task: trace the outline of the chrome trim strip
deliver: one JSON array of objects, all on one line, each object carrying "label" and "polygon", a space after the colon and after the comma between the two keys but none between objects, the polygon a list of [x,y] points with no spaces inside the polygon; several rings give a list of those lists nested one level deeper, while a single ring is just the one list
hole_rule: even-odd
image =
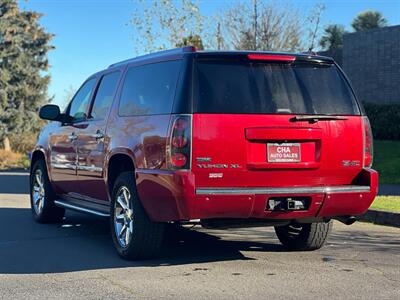
[{"label": "chrome trim strip", "polygon": [[234,188],[236,187],[228,188],[196,188],[196,195],[223,195],[246,194],[298,194],[321,193],[342,193],[349,192],[353,193],[360,192],[370,192],[370,186],[364,186],[349,185],[345,186],[336,186],[314,187],[295,187],[273,188]]},{"label": "chrome trim strip", "polygon": [[87,208],[85,208],[71,204],[63,202],[59,200],[55,200],[54,202],[57,206],[70,209],[76,210],[81,212],[88,213],[99,216],[104,217],[109,217],[110,215],[111,214],[104,213]]},{"label": "chrome trim strip", "polygon": [[51,163],[51,167],[52,167],[56,169],[67,169],[76,170],[76,166],[75,164],[71,164],[65,163],[67,164],[57,163]]},{"label": "chrome trim strip", "polygon": [[104,169],[100,167],[92,166],[78,165],[77,168],[79,170],[94,172],[102,172],[103,170]]}]

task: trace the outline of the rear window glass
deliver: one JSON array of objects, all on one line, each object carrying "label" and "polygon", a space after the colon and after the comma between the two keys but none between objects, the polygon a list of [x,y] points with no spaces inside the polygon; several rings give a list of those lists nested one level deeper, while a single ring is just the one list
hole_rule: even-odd
[{"label": "rear window glass", "polygon": [[169,61],[159,63],[151,64],[130,68],[127,72],[123,86],[119,108],[119,116],[125,116],[159,114],[167,114],[171,113],[174,97],[180,69],[181,61]]},{"label": "rear window glass", "polygon": [[194,89],[194,97],[195,111],[201,113],[232,113],[255,114],[316,114],[339,115],[356,115],[360,114],[359,110],[351,90],[336,66],[331,64],[320,65],[300,62],[291,65],[261,62],[241,61],[198,60],[195,66]]}]

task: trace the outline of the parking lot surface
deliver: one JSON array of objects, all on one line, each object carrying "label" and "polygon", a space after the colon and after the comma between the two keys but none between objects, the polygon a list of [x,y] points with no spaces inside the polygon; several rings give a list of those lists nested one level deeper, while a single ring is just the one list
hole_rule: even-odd
[{"label": "parking lot surface", "polygon": [[27,191],[27,175],[22,173],[4,172],[0,174],[0,299],[97,299],[101,298],[118,299],[306,299],[324,298],[345,299],[400,299],[400,229],[363,223],[346,226],[336,222],[327,244],[323,249],[311,252],[287,252],[279,243],[272,228],[258,228],[223,230],[207,230],[196,227],[191,229],[187,228],[169,233],[171,240],[165,247],[163,256],[156,260],[132,262],[125,261],[119,258],[113,248],[107,220],[68,211],[62,224],[43,225],[34,223],[31,216]]}]

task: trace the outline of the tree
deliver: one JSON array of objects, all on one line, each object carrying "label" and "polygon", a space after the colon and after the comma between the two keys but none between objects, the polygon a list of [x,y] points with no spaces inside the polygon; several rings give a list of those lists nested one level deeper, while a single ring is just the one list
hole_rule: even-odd
[{"label": "tree", "polygon": [[183,43],[185,38],[194,37],[202,37],[203,31],[203,24],[204,18],[201,14],[198,6],[195,1],[189,0],[181,0],[177,1],[171,0],[139,0],[137,3],[138,7],[134,12],[131,21],[134,32],[134,51],[138,54],[171,48]]},{"label": "tree", "polygon": [[53,36],[46,32],[44,28],[39,25],[39,21],[41,14],[31,11],[20,11],[16,0],[0,0],[0,142],[5,148],[9,148],[10,135],[20,135],[26,133],[32,134],[37,132],[40,128],[40,124],[37,112],[40,107],[49,101],[47,94],[47,88],[51,77],[42,74],[47,71],[49,66],[47,55],[48,51],[54,48],[49,43]]},{"label": "tree", "polygon": [[315,46],[315,41],[319,33],[321,22],[322,15],[325,9],[325,5],[321,4],[317,4],[311,12],[307,19],[310,25],[309,32],[309,36],[310,42],[308,50],[312,52]]},{"label": "tree", "polygon": [[71,101],[77,91],[77,90],[74,86],[70,85],[69,85],[67,89],[64,89],[64,94],[63,101],[60,106],[60,108],[65,108]]},{"label": "tree", "polygon": [[355,31],[364,31],[376,28],[379,28],[387,26],[387,21],[380,12],[376,11],[368,11],[360,13],[359,13],[353,21],[351,25]]},{"label": "tree", "polygon": [[343,46],[343,36],[346,32],[343,25],[332,24],[325,27],[323,36],[321,38],[319,43],[321,47],[325,50],[330,50],[339,48]]},{"label": "tree", "polygon": [[252,2],[239,2],[226,9],[220,17],[220,23],[223,25],[221,30],[224,37],[226,47],[239,50],[286,51],[293,51],[301,49],[301,37],[303,29],[298,12],[293,9],[272,3],[259,2],[256,0]]},{"label": "tree", "polygon": [[[292,6],[280,3],[255,0],[247,1],[232,2],[219,13],[211,16],[205,16],[201,14],[197,0],[137,0],[137,7],[133,14],[131,21],[134,33],[134,46],[136,54],[146,53],[178,46],[193,44],[201,41],[203,48],[223,50],[235,49],[240,50],[300,51],[313,46],[319,31],[321,16],[324,9],[324,5],[318,5],[312,12],[311,16],[305,18]],[[305,37],[307,29],[310,33],[309,45]]]},{"label": "tree", "polygon": [[184,37],[183,40],[175,45],[177,47],[191,46],[195,46],[198,50],[204,50],[204,46],[201,37],[198,35],[189,35],[188,37]]}]

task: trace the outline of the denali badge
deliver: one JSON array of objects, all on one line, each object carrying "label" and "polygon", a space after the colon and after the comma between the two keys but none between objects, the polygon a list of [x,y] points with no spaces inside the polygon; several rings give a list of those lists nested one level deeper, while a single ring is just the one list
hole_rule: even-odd
[{"label": "denali badge", "polygon": [[211,162],[211,158],[209,157],[197,157],[196,160],[198,162]]},{"label": "denali badge", "polygon": [[360,161],[358,160],[343,160],[342,163],[343,166],[348,167],[356,167],[360,166]]}]

